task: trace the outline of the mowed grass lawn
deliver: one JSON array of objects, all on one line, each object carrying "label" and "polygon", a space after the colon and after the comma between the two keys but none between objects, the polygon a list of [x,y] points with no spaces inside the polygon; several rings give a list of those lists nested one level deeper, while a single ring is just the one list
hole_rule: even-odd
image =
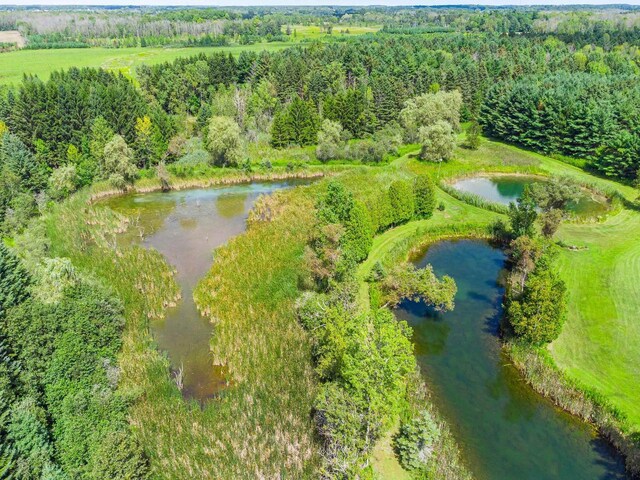
[{"label": "mowed grass lawn", "polygon": [[569,299],[569,315],[561,335],[551,346],[552,355],[563,370],[585,385],[596,388],[627,416],[632,428],[640,432],[640,212],[625,210],[600,224],[592,225],[566,225],[561,230],[559,236],[564,242],[586,248],[577,251],[564,250],[560,256],[561,274],[567,283]]},{"label": "mowed grass lawn", "polygon": [[20,82],[24,74],[33,74],[38,76],[43,80],[47,80],[52,72],[58,70],[65,70],[72,67],[100,67],[114,71],[121,71],[125,76],[135,77],[135,66],[142,64],[156,64],[173,60],[179,57],[187,57],[202,53],[224,52],[238,55],[243,51],[261,51],[265,50],[274,51],[293,46],[292,42],[267,42],[250,45],[239,45],[219,47],[158,48],[150,47],[140,47],[111,49],[103,47],[72,49],[22,50],[0,53],[0,85],[15,84]]}]

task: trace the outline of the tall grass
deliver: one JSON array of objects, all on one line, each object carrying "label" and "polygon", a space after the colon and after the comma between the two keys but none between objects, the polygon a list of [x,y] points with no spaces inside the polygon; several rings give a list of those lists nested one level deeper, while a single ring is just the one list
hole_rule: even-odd
[{"label": "tall grass", "polygon": [[501,214],[506,214],[509,210],[509,206],[487,200],[476,194],[459,190],[452,185],[445,182],[440,182],[439,187],[444,191],[453,197],[470,205],[486,209]]},{"label": "tall grass", "polygon": [[127,320],[119,362],[122,372],[119,388],[135,399],[130,411],[130,421],[150,460],[156,478],[296,478],[311,477],[318,459],[310,414],[314,382],[306,339],[293,314],[302,249],[306,240],[307,218],[314,204],[302,193],[286,192],[286,205],[279,217],[271,222],[253,224],[251,230],[217,252],[217,262],[197,292],[198,299],[215,297],[208,311],[216,320],[214,347],[216,357],[228,365],[233,386],[203,408],[195,402],[186,403],[170,378],[168,361],[156,348],[149,332],[149,322],[162,316],[167,305],[175,301],[179,293],[172,271],[158,252],[138,247],[120,247],[115,236],[127,227],[127,219],[102,206],[89,203],[90,193],[75,196],[43,217],[51,254],[70,258],[76,267],[85,270],[110,286],[125,304]]}]

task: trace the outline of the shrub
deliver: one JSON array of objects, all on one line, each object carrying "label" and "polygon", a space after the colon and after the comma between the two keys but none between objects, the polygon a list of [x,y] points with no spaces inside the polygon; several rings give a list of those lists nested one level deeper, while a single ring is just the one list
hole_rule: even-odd
[{"label": "shrub", "polygon": [[418,416],[408,421],[402,423],[398,432],[393,439],[393,447],[395,452],[402,467],[408,471],[412,471],[424,469],[432,456],[434,449],[434,445],[440,435],[440,431],[437,424],[428,411],[423,410]]}]

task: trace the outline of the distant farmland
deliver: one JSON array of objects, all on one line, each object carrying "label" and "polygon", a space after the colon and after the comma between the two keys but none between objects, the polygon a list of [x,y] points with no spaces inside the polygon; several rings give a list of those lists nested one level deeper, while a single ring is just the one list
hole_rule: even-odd
[{"label": "distant farmland", "polygon": [[18,47],[21,48],[25,45],[25,40],[22,36],[19,31],[0,31],[0,43],[12,43],[17,44]]},{"label": "distant farmland", "polygon": [[0,84],[14,84],[19,83],[24,74],[35,74],[45,81],[53,71],[67,69],[71,67],[100,67],[114,71],[120,71],[127,76],[134,77],[135,73],[134,67],[141,64],[155,64],[173,60],[179,57],[191,56],[199,53],[228,52],[238,56],[242,50],[247,51],[280,50],[294,44],[289,42],[272,42],[244,46],[173,48],[159,48],[141,47],[112,49],[99,47],[92,48],[66,49],[24,50],[0,53]]}]

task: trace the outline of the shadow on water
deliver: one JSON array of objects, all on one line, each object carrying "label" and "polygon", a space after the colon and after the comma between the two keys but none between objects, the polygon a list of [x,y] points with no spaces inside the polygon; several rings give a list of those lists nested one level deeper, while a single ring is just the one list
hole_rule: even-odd
[{"label": "shadow on water", "polygon": [[420,303],[405,302],[395,311],[398,317],[405,320],[413,327],[416,355],[424,376],[433,394],[434,400],[449,423],[475,477],[481,480],[600,479],[614,480],[626,478],[622,459],[607,442],[598,437],[590,426],[559,410],[529,387],[501,350],[498,337],[503,290],[498,281],[504,268],[505,254],[483,241],[461,240],[440,242],[432,246],[416,262],[420,267],[430,263],[438,275],[448,274],[454,278],[458,286],[455,310],[440,314]]},{"label": "shadow on water", "polygon": [[125,196],[108,200],[108,206],[134,219],[134,225],[119,240],[125,243],[137,243],[157,249],[177,271],[176,279],[181,289],[182,300],[174,307],[169,309],[165,318],[151,322],[150,329],[158,348],[167,354],[171,364],[172,375],[181,388],[184,397],[203,402],[221,394],[230,381],[225,366],[214,364],[209,344],[213,329],[209,321],[200,315],[193,299],[193,292],[198,282],[208,272],[213,260],[213,250],[245,231],[247,215],[258,196],[295,185],[310,183],[306,181],[246,184],[226,187],[163,192]]}]

